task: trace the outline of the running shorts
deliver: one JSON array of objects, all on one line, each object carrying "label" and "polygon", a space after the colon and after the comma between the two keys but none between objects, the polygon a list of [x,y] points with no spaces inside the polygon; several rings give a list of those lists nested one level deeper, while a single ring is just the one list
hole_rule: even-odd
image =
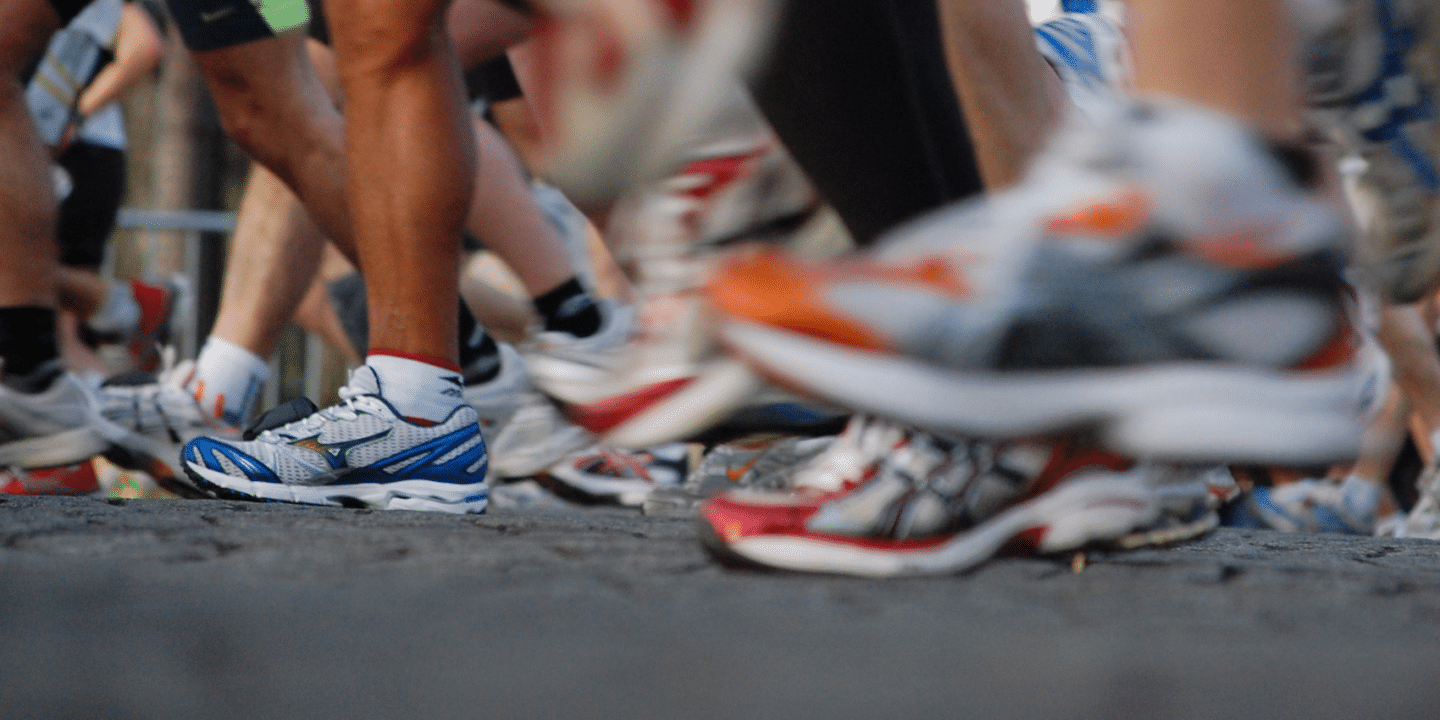
[{"label": "running shorts", "polygon": [[173,0],[165,1],[187,48],[196,51],[217,50],[275,36],[288,31],[307,28],[310,16],[305,0]]}]

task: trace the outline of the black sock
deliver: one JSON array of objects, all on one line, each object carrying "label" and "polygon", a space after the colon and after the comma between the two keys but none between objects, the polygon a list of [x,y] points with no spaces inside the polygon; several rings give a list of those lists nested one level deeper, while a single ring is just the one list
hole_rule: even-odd
[{"label": "black sock", "polygon": [[599,330],[601,322],[600,312],[595,302],[580,284],[577,278],[573,277],[567,281],[533,300],[533,305],[544,320],[545,330],[566,332],[577,337],[589,337]]},{"label": "black sock", "polygon": [[498,376],[502,368],[498,345],[478,323],[462,301],[459,310],[459,361],[466,384],[477,384],[489,381]]},{"label": "black sock", "polygon": [[47,362],[58,358],[58,349],[56,335],[56,311],[51,308],[35,306],[0,307],[0,356],[3,360],[3,374],[9,377],[27,376]]}]

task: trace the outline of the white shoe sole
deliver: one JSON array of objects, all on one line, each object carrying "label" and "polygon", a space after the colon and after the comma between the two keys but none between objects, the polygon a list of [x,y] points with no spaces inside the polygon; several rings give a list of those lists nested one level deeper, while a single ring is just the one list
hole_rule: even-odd
[{"label": "white shoe sole", "polygon": [[484,512],[488,504],[488,486],[486,482],[459,484],[419,479],[402,480],[393,482],[309,486],[253,481],[216,472],[187,462],[185,466],[190,478],[204,489],[226,498],[273,501],[298,504],[346,507],[364,507],[389,510],[411,510],[462,514]]},{"label": "white shoe sole", "polygon": [[95,427],[80,427],[45,436],[22,439],[0,445],[0,467],[7,466],[29,469],[70,465],[89,459],[110,449],[110,444]]},{"label": "white shoe sole", "polygon": [[705,363],[690,383],[637,412],[603,434],[603,443],[613,447],[641,449],[683,440],[701,432],[731,415],[764,387],[764,381],[743,363],[729,358],[719,358]]},{"label": "white shoe sole", "polygon": [[1137,531],[1152,525],[1163,515],[1160,498],[1146,480],[1144,468],[1138,468],[1126,474],[1079,472],[1058,487],[1032,500],[1013,507],[967,531],[933,544],[918,543],[916,549],[897,550],[893,543],[856,538],[765,535],[748,537],[723,545],[703,519],[700,524],[702,535],[721,555],[732,554],[751,562],[780,569],[877,577],[954,574],[977,566],[1024,533],[1041,553],[1054,553],[1137,536]]},{"label": "white shoe sole", "polygon": [[1374,381],[1353,370],[1307,376],[1216,364],[1176,364],[1093,370],[995,373],[948,371],[893,355],[861,351],[768,326],[731,319],[721,329],[722,340],[765,373],[786,384],[853,408],[927,428],[993,438],[1023,437],[1093,427],[1107,446],[1128,456],[1215,462],[1248,462],[1295,465],[1327,464],[1355,458],[1365,429],[1362,399]]}]

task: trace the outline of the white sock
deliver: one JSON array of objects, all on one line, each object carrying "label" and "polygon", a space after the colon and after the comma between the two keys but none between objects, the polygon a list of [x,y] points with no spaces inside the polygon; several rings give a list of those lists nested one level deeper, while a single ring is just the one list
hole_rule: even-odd
[{"label": "white sock", "polygon": [[134,295],[132,287],[129,282],[110,282],[105,301],[86,321],[90,328],[104,335],[117,335],[128,338],[134,335],[142,318],[142,310]]},{"label": "white sock", "polygon": [[191,382],[190,388],[203,409],[231,425],[240,426],[248,422],[258,402],[261,390],[270,373],[267,363],[256,354],[236,344],[212,335],[206,341],[197,359],[195,375]]},{"label": "white sock", "polygon": [[393,405],[399,414],[407,418],[439,423],[448,418],[455,409],[463,404],[462,390],[463,382],[461,374],[457,371],[420,360],[388,354],[371,353],[366,359],[366,365],[374,370],[380,389],[380,396]]}]

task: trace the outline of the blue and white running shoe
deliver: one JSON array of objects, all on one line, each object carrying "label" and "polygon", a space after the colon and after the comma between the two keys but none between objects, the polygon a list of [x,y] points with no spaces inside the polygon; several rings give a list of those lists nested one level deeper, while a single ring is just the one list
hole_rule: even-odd
[{"label": "blue and white running shoe", "polygon": [[466,513],[482,513],[488,504],[487,453],[474,408],[459,406],[444,422],[428,427],[400,417],[392,405],[379,395],[379,384],[373,370],[363,365],[352,372],[349,384],[340,390],[342,402],[298,420],[260,432],[253,440],[239,441],[202,437],[191,441],[180,452],[185,473],[202,488],[227,498],[321,505]]},{"label": "blue and white running shoe", "polygon": [[1249,510],[1267,527],[1286,532],[1311,533],[1334,533],[1369,536],[1374,532],[1381,492],[1379,484],[1351,476],[1340,482],[1323,479],[1308,479],[1275,487],[1257,487],[1252,490],[1249,501]]}]

